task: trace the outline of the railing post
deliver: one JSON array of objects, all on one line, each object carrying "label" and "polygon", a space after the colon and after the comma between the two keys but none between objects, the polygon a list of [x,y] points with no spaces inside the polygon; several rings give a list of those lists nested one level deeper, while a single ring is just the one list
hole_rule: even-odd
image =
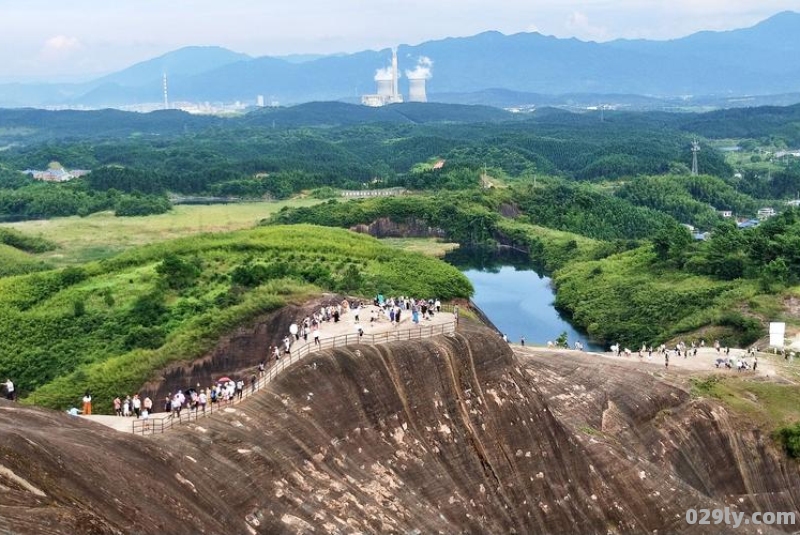
[{"label": "railing post", "polygon": [[[357,335],[346,334],[319,340],[319,346],[308,344],[298,348],[280,360],[275,362],[255,384],[257,390],[268,384],[287,368],[312,352],[328,347],[333,348],[340,347],[352,344],[367,343],[364,335]],[[372,345],[384,342],[404,340],[402,330],[405,330],[406,340],[419,339],[437,334],[456,332],[458,327],[457,320],[436,325],[416,325],[408,329],[393,329],[382,333],[371,333],[368,339]],[[190,407],[184,419],[183,411],[176,417],[159,418],[158,424],[150,419],[145,426],[142,422],[135,420],[131,423],[133,434],[152,435],[157,432],[155,425],[159,425],[161,434],[175,426],[176,421],[181,424],[192,421],[193,417]],[[206,407],[209,415],[214,413],[214,403],[209,402]],[[193,420],[197,421],[201,416],[196,406]],[[447,308],[443,307],[442,311],[451,311],[453,307]],[[244,397],[248,396],[253,392],[246,392]],[[204,409],[202,416],[207,415]],[[233,404],[239,403],[237,398]]]}]

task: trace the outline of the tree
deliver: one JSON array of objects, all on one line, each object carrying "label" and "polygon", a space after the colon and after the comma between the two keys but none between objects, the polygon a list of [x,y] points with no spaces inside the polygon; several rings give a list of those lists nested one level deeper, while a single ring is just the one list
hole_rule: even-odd
[{"label": "tree", "polygon": [[654,250],[658,259],[664,262],[670,262],[681,268],[684,263],[687,251],[692,242],[692,238],[689,232],[685,227],[679,226],[672,226],[674,227],[662,229],[653,239],[653,244]]},{"label": "tree", "polygon": [[198,262],[190,262],[185,260],[174,254],[170,253],[164,259],[156,268],[156,272],[161,275],[162,279],[169,288],[176,289],[186,288],[194,284],[201,272]]}]

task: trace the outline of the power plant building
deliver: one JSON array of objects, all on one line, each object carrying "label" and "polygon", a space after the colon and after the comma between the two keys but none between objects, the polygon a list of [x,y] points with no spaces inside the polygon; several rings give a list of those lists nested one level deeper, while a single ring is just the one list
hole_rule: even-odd
[{"label": "power plant building", "polygon": [[399,74],[396,49],[392,49],[392,63],[390,68],[382,69],[378,70],[374,78],[377,85],[377,93],[369,95],[362,95],[362,104],[369,106],[376,107],[382,106],[388,104],[403,102],[402,96],[399,92]]},{"label": "power plant building", "polygon": [[[374,94],[363,95],[361,101],[363,105],[377,107],[389,104],[403,102],[403,97],[399,91],[399,80],[400,76],[398,66],[397,51],[393,48],[391,66],[377,71],[374,78],[378,91]],[[426,82],[431,76],[431,69],[432,63],[430,59],[420,56],[415,70],[405,72],[409,82],[409,92],[408,101],[413,102],[427,102],[426,87]]]}]

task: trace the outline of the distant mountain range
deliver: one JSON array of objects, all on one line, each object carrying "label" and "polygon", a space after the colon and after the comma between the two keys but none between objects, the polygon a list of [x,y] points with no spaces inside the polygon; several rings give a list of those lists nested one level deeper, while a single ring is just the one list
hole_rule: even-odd
[{"label": "distant mountain range", "polygon": [[[507,35],[492,31],[465,38],[450,38],[397,48],[401,71],[413,68],[421,55],[433,60],[433,76],[428,82],[428,97],[434,101],[508,106],[600,103],[611,100],[635,107],[659,107],[665,102],[678,106],[683,102],[708,101],[710,105],[733,106],[755,102],[741,97],[754,96],[767,103],[766,95],[785,95],[780,104],[800,101],[800,13],[783,12],[749,28],[719,32],[700,32],[684,38],[666,41],[622,40],[600,43],[552,37],[534,33]],[[116,107],[162,102],[162,75],[167,72],[171,102],[239,102],[255,105],[257,95],[263,95],[266,103],[276,101],[283,105],[326,100],[358,102],[360,94],[375,93],[375,70],[388,66],[390,50],[330,56],[252,57],[217,47],[186,47],[85,84],[0,84],[0,107],[36,107],[57,106]],[[401,92],[407,88],[402,78]]]}]

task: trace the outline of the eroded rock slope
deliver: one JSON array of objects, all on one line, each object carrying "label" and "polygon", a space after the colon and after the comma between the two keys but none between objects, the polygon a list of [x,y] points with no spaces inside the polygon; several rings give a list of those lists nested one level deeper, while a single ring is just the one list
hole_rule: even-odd
[{"label": "eroded rock slope", "polygon": [[[683,518],[686,508],[735,507],[739,510],[797,511],[800,500],[800,475],[797,464],[783,460],[766,439],[717,405],[694,399],[672,382],[626,365],[581,355],[522,351],[516,356],[487,329],[467,327],[455,335],[372,347],[356,346],[312,356],[247,402],[166,435],[148,439],[120,434],[58,414],[5,404],[0,407],[0,530],[19,533],[578,533],[719,533],[719,526],[688,526]],[[736,532],[755,533],[752,525]]]}]

